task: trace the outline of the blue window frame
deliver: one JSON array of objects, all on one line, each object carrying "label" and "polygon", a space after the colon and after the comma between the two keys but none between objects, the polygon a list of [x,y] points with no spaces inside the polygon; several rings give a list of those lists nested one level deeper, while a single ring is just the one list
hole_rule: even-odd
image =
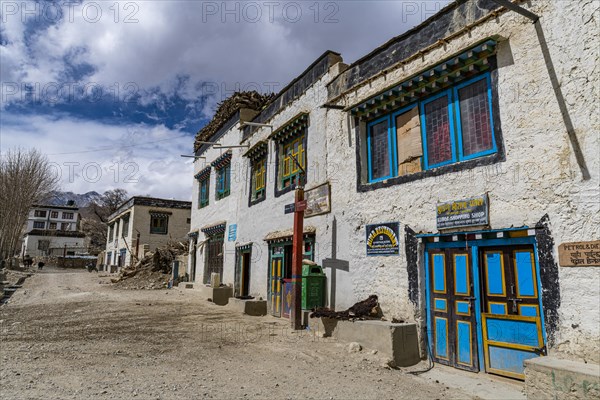
[{"label": "blue window frame", "polygon": [[424,164],[426,168],[432,168],[456,162],[454,125],[452,119],[453,114],[451,92],[450,90],[446,90],[422,102],[420,106],[422,141],[424,149]]},{"label": "blue window frame", "polygon": [[397,174],[396,156],[396,145],[395,134],[393,134],[391,116],[389,115],[378,119],[369,123],[367,128],[368,132],[367,137],[367,150],[368,164],[369,182],[378,182],[392,177]]},{"label": "blue window frame", "polygon": [[231,167],[229,163],[218,169],[217,168],[216,185],[216,198],[221,199],[227,197],[230,193],[230,181]]},{"label": "blue window frame", "polygon": [[374,183],[398,176],[398,164],[397,117],[418,107],[423,153],[422,166],[425,170],[496,153],[497,147],[494,132],[491,79],[490,73],[486,72],[410,105],[367,123],[367,141],[368,183]]},{"label": "blue window frame", "polygon": [[458,152],[460,160],[466,160],[494,153],[497,151],[497,147],[494,135],[494,125],[493,121],[491,79],[490,74],[487,73],[483,75],[462,83],[454,88],[454,93],[458,138]]},{"label": "blue window frame", "polygon": [[489,72],[463,82],[420,103],[422,138],[424,153],[424,168],[429,169],[492,154],[497,152],[497,147],[494,132],[492,101],[491,78]]}]

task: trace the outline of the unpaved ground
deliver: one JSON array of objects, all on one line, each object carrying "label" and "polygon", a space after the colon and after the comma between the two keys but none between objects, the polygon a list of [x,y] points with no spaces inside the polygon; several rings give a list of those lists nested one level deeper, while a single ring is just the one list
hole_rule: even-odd
[{"label": "unpaved ground", "polygon": [[443,383],[439,369],[432,377],[411,375],[404,371],[384,369],[380,356],[367,350],[348,354],[347,345],[313,335],[289,330],[287,321],[271,317],[249,317],[202,300],[194,290],[169,290],[137,291],[114,289],[105,276],[83,271],[75,272],[48,268],[28,279],[25,284],[0,311],[0,399],[132,399],[250,398],[387,399],[395,398],[422,399],[473,398],[472,391],[461,391],[459,386]]}]

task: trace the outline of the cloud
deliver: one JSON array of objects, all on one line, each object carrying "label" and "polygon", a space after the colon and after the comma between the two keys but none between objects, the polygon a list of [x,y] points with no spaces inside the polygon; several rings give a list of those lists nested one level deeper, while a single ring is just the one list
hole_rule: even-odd
[{"label": "cloud", "polygon": [[[258,87],[264,91],[281,89],[327,49],[341,52],[347,61],[353,61],[393,37],[407,30],[439,10],[446,1],[348,1],[344,2],[242,1],[213,2],[209,1],[153,1],[60,3],[23,3],[3,1],[3,10],[13,3],[18,9],[2,16],[6,23],[3,35],[7,44],[1,47],[3,61],[16,68],[4,69],[3,82],[39,83],[42,88],[49,83],[74,81],[82,85],[94,83],[122,96],[138,95],[143,103],[156,101],[156,93],[193,100],[203,96],[217,96],[220,101],[236,90]],[[62,4],[60,8],[48,4]],[[19,98],[13,95],[8,101]]]},{"label": "cloud", "polygon": [[[1,0],[0,5],[1,112],[0,137],[2,148],[34,146],[49,154],[49,158],[59,166],[65,190],[77,192],[123,187],[131,193],[190,199],[192,167],[178,155],[191,153],[193,134],[210,119],[218,102],[239,90],[279,91],[326,50],[339,51],[347,62],[352,62],[434,14],[448,1],[205,1],[129,1],[119,2],[21,1]],[[123,180],[135,170],[136,181]]]},{"label": "cloud", "polygon": [[180,154],[187,154],[193,140],[192,136],[183,132],[169,129],[161,125],[151,126],[141,124],[109,125],[98,122],[75,119],[65,116],[56,117],[38,116],[32,117],[4,117],[0,123],[2,151],[15,147],[27,148],[34,147],[46,154],[55,173],[60,176],[62,190],[84,193],[90,190],[102,191],[114,188],[124,188],[132,195],[141,195],[150,194],[154,196],[187,200],[191,198],[193,166],[188,159],[181,158]]}]

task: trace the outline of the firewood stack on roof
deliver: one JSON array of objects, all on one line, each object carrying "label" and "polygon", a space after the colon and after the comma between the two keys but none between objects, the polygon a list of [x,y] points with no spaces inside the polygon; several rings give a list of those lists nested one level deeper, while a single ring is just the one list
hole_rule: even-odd
[{"label": "firewood stack on roof", "polygon": [[202,145],[198,142],[204,141],[208,141],[237,111],[244,108],[253,110],[258,112],[276,96],[274,93],[266,94],[262,94],[256,91],[247,91],[243,92],[236,92],[228,98],[218,104],[215,114],[211,121],[198,132],[196,136],[194,147],[195,152]]}]

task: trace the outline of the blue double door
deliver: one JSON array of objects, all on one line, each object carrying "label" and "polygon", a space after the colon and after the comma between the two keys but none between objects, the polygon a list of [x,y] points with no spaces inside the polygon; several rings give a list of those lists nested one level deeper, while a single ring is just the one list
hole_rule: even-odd
[{"label": "blue double door", "polygon": [[534,245],[521,245],[430,248],[427,253],[428,261],[428,276],[430,340],[432,355],[436,362],[471,371],[479,371],[482,367],[487,372],[524,380],[523,364],[525,360],[545,354],[545,343],[543,331],[543,315],[540,299],[541,288],[535,258],[535,249]]},{"label": "blue double door", "polygon": [[435,249],[429,252],[430,278],[430,296],[432,332],[433,342],[432,356],[436,362],[454,367],[471,371],[479,371],[475,303],[475,290],[472,276],[471,255],[467,249]]}]

